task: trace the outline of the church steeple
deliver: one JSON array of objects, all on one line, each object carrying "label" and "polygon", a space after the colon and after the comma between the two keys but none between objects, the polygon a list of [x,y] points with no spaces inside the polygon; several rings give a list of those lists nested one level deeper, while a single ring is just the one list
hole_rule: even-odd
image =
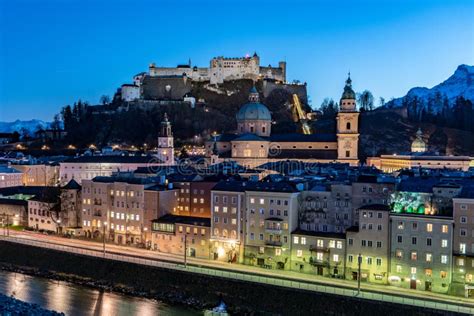
[{"label": "church steeple", "polygon": [[170,164],[174,164],[174,141],[172,131],[171,123],[168,119],[167,113],[165,113],[162,120],[161,125],[160,134],[158,138],[158,157],[163,163]]},{"label": "church steeple", "polygon": [[259,94],[255,86],[253,86],[250,91],[249,93],[249,97],[248,99],[250,103],[259,103]]},{"label": "church steeple", "polygon": [[350,73],[349,71],[348,76],[348,77],[345,82],[345,85],[343,93],[341,97],[340,103],[340,107],[341,111],[356,111],[356,95],[353,89],[352,88],[352,80],[350,77]]}]

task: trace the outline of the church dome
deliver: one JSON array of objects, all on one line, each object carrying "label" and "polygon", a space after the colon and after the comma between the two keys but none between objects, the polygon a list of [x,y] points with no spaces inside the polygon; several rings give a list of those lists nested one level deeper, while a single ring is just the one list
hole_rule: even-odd
[{"label": "church dome", "polygon": [[356,95],[353,89],[352,88],[352,81],[349,76],[347,80],[346,79],[346,84],[344,88],[344,91],[342,95],[341,99],[356,99]]},{"label": "church dome", "polygon": [[427,150],[427,146],[425,142],[423,141],[422,137],[422,133],[421,129],[418,129],[415,140],[412,143],[411,148],[411,152],[426,152]]},{"label": "church dome", "polygon": [[244,104],[237,113],[236,118],[238,122],[246,121],[251,120],[266,120],[271,121],[271,114],[267,107],[263,104],[259,102],[258,91],[253,87],[250,92],[249,99],[249,103]]}]

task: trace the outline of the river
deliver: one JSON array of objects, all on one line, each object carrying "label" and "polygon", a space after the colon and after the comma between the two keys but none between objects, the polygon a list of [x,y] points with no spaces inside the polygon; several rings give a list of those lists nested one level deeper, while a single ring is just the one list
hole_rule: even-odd
[{"label": "river", "polygon": [[65,282],[60,282],[32,276],[16,273],[0,271],[0,292],[8,296],[14,295],[14,297],[25,302],[37,304],[45,309],[61,312],[68,316],[83,315],[107,316],[136,315],[144,316],[153,315],[187,316],[202,315],[202,313],[181,307],[171,306],[161,302],[153,300],[128,296],[115,293],[105,292]]}]

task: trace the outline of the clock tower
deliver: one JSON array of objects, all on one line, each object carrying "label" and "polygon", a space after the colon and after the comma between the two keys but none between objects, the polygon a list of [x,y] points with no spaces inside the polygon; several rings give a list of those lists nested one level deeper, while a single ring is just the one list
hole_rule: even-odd
[{"label": "clock tower", "polygon": [[171,124],[168,119],[166,112],[161,123],[160,134],[158,138],[158,152],[157,157],[165,164],[169,165],[174,164],[174,141],[172,133]]},{"label": "clock tower", "polygon": [[350,165],[358,165],[359,161],[358,156],[358,143],[359,139],[358,126],[358,121],[359,113],[356,108],[356,95],[352,88],[352,81],[349,73],[339,105],[340,109],[337,115],[337,141],[338,161],[344,163],[350,163]]}]

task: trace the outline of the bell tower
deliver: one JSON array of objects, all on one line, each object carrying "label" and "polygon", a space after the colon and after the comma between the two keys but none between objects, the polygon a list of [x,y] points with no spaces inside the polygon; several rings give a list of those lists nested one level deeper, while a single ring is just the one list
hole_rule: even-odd
[{"label": "bell tower", "polygon": [[167,115],[165,112],[160,128],[160,133],[158,139],[158,152],[157,157],[166,164],[174,164],[174,141],[172,133],[171,124],[168,119]]},{"label": "bell tower", "polygon": [[352,81],[349,73],[340,102],[340,110],[337,115],[337,136],[338,158],[338,162],[349,163],[356,166],[359,162],[358,155],[358,143],[359,139],[358,122],[359,113],[356,107],[356,95],[352,88]]}]

